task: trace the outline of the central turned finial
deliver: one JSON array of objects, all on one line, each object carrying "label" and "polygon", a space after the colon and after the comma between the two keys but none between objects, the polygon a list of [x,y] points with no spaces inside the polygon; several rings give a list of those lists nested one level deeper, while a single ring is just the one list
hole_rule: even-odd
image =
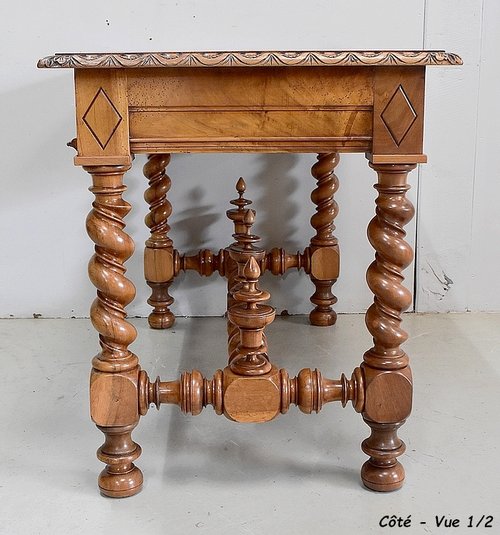
[{"label": "central turned finial", "polygon": [[250,233],[255,220],[255,211],[248,209],[243,211],[243,216],[240,224],[242,228],[241,232],[234,232],[233,237],[236,241],[235,245],[245,251],[254,251],[265,255],[265,251],[255,247],[254,245],[260,241],[260,236]]},{"label": "central turned finial", "polygon": [[267,354],[267,347],[263,335],[263,329],[275,319],[275,309],[269,305],[261,304],[270,298],[270,294],[258,288],[258,281],[261,271],[255,259],[252,255],[245,265],[242,274],[242,283],[234,295],[234,300],[241,302],[232,306],[228,313],[229,320],[240,329],[240,341],[230,358],[230,368],[235,374],[248,376],[261,375],[270,372],[271,366]]},{"label": "central turned finial", "polygon": [[[238,199],[229,200],[231,204],[237,207],[226,211],[227,216],[234,224],[235,234],[242,233],[246,230],[243,225],[243,219],[247,211],[249,211],[246,207],[252,203],[252,201],[244,198],[244,194],[246,190],[246,184],[244,179],[240,177],[237,182],[236,187],[238,194]],[[255,211],[250,210],[254,214],[255,216]]]}]

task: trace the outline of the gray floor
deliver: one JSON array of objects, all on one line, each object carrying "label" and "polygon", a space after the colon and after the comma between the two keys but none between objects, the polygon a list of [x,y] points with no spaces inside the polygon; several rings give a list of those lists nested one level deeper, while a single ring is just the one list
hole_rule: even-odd
[{"label": "gray floor", "polygon": [[[498,464],[500,389],[500,315],[486,314],[455,315],[406,315],[404,324],[413,337],[406,347],[412,358],[415,382],[414,413],[400,433],[408,448],[403,458],[408,480],[403,490],[386,495],[366,491],[359,483],[359,468],[366,458],[358,446],[369,430],[350,406],[327,405],[319,415],[304,416],[296,408],[271,423],[256,425],[233,424],[207,407],[199,417],[184,417],[175,406],[150,411],[134,434],[144,451],[138,463],[145,475],[144,491],[135,497],[123,500],[104,499],[96,489],[96,476],[101,467],[94,454],[103,437],[88,420],[87,386],[90,356],[97,350],[96,338],[88,320],[0,320],[2,438],[0,445],[0,532],[10,535],[43,533],[54,535],[70,533],[171,534],[191,533],[236,534],[335,534],[399,532],[378,527],[383,515],[411,516],[412,527],[404,533],[500,533],[500,472]],[[349,375],[370,343],[361,315],[342,315],[333,329],[311,328],[303,317],[278,318],[268,330],[271,359],[295,374],[301,367],[318,367],[326,377],[339,378],[341,371]],[[133,348],[151,377],[161,376],[163,380],[177,378],[179,370],[198,368],[207,375],[225,364],[224,319],[179,319],[173,331],[149,331],[144,320],[134,320],[140,335]],[[478,522],[482,515],[493,515],[493,529],[467,529],[470,514]],[[460,518],[460,529],[436,528],[435,515]]]}]

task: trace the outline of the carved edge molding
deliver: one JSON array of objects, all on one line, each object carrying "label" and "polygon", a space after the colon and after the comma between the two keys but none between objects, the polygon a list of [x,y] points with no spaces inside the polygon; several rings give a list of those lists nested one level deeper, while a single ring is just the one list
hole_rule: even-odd
[{"label": "carved edge molding", "polygon": [[58,54],[40,59],[37,64],[38,68],[134,68],[157,67],[265,67],[288,66],[409,66],[444,65],[463,65],[462,59],[456,54],[433,50],[431,51],[329,51],[277,52],[273,51],[251,52],[171,52],[68,54]]}]

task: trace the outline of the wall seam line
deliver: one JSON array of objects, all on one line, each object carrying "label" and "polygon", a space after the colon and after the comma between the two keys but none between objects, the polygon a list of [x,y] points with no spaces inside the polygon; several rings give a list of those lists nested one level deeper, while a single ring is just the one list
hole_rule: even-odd
[{"label": "wall seam line", "polygon": [[472,309],[471,295],[472,283],[471,279],[473,275],[472,271],[473,239],[475,205],[476,181],[479,137],[479,116],[480,104],[481,82],[482,58],[483,53],[484,37],[483,33],[484,29],[485,5],[485,0],[482,0],[481,4],[480,21],[480,34],[479,57],[478,72],[477,87],[476,106],[475,129],[474,151],[473,164],[471,206],[470,210],[471,214],[469,237],[470,248],[469,249],[469,264],[470,268],[467,292],[467,302],[466,311],[470,312]]},{"label": "wall seam line", "polygon": [[[415,227],[414,250],[413,279],[413,312],[418,312],[419,303],[418,282],[419,271],[418,266],[420,257],[419,244],[419,225],[420,221],[419,208],[421,204],[421,182],[422,176],[421,167],[420,163],[417,168],[417,189],[415,199],[416,199],[415,216]],[[427,22],[427,0],[423,0],[423,12],[422,35],[422,49],[425,49]],[[424,96],[426,92],[426,87],[424,87]],[[424,134],[425,132],[425,123],[424,125]]]}]

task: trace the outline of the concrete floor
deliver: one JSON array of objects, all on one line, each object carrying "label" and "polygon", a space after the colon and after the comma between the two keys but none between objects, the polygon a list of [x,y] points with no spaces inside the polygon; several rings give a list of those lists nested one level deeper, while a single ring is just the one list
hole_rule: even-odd
[{"label": "concrete floor", "polygon": [[[144,449],[138,463],[145,475],[144,491],[131,499],[115,500],[100,497],[95,480],[101,466],[94,455],[103,435],[90,423],[88,415],[88,377],[90,358],[96,351],[96,338],[88,320],[1,320],[0,326],[2,437],[0,444],[0,533],[5,534],[181,534],[355,534],[393,532],[418,533],[500,533],[500,472],[498,464],[500,389],[500,314],[465,314],[461,315],[406,315],[404,324],[412,337],[405,347],[412,358],[415,383],[414,413],[400,432],[408,451],[401,459],[408,473],[405,488],[385,495],[364,490],[359,481],[359,468],[366,458],[358,446],[369,430],[349,404],[344,410],[337,404],[326,405],[319,415],[303,415],[295,408],[271,423],[240,425],[216,416],[210,406],[198,417],[184,417],[176,407],[164,406],[158,414],[153,408],[143,419],[133,437]],[[349,375],[371,343],[360,315],[342,315],[333,329],[311,328],[303,317],[278,318],[268,330],[271,359],[294,374],[302,367],[318,367],[326,377],[339,378],[342,371]],[[210,375],[225,363],[225,320],[216,318],[180,319],[172,331],[151,331],[144,320],[133,320],[140,335],[133,347],[151,378],[177,379],[179,371],[195,367]],[[395,514],[412,520],[410,529],[379,527],[382,516]],[[477,523],[483,515],[493,515],[493,529],[466,528],[470,515]],[[436,527],[435,516],[460,519],[460,528]]]}]

